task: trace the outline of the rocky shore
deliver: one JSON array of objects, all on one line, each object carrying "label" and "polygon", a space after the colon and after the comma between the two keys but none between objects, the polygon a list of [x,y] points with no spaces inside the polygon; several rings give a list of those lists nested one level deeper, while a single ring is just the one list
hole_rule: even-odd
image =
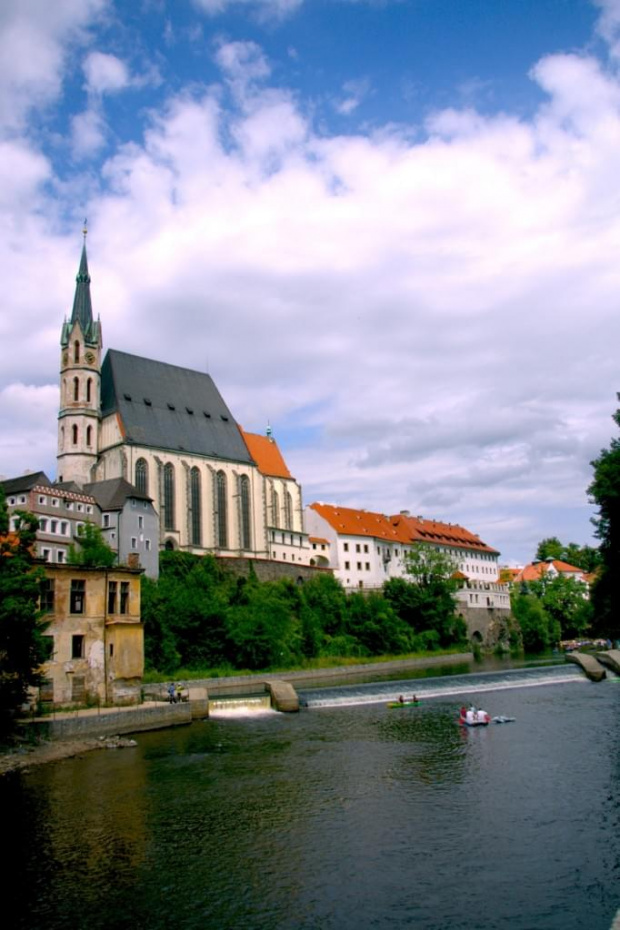
[{"label": "rocky shore", "polygon": [[15,771],[23,771],[38,765],[73,758],[94,750],[124,748],[138,745],[134,740],[124,738],[114,737],[115,738],[74,740],[47,742],[42,742],[32,745],[23,744],[0,754],[0,776]]}]

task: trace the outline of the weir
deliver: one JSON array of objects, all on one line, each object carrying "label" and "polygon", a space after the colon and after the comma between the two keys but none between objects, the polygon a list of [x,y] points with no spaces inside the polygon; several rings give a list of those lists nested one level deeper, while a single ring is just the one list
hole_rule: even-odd
[{"label": "weir", "polygon": [[620,675],[620,649],[613,649],[595,653],[596,658],[601,664],[615,672],[618,675]]},{"label": "weir", "polygon": [[591,654],[574,651],[566,654],[566,661],[579,665],[591,681],[598,682],[606,677],[606,671],[602,664]]}]

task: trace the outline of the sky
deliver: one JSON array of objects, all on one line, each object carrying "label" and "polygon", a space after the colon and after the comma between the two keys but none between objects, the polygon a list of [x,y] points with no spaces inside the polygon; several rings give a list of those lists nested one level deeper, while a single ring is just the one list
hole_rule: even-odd
[{"label": "sky", "polygon": [[263,433],[269,424],[308,504],[315,500],[386,513],[403,511],[465,526],[500,551],[503,565],[529,562],[543,537],[592,545],[591,462],[615,438],[620,324],[620,0],[53,0],[4,0],[0,6],[0,419],[0,474],[10,477],[39,468],[55,478],[60,325],[71,310],[85,217],[93,306],[102,323],[104,345],[210,373],[243,429]]}]

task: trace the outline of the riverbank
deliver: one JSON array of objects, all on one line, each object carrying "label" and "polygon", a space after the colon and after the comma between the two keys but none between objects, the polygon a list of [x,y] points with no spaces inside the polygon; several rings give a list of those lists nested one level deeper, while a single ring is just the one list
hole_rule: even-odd
[{"label": "riverbank", "polygon": [[[471,653],[432,655],[426,658],[415,658],[311,670],[256,674],[226,678],[201,679],[192,682],[193,686],[205,687],[210,695],[221,695],[236,690],[244,691],[269,678],[289,682],[317,685],[332,682],[336,679],[349,679],[391,675],[403,672],[471,661],[474,657]],[[12,771],[23,771],[35,766],[76,757],[95,750],[121,747],[128,742],[111,738],[62,739],[35,743],[23,741],[12,748],[0,753],[0,776]],[[158,685],[145,686],[145,693],[158,690]],[[71,716],[96,713],[86,710],[73,712]],[[107,713],[102,707],[96,711],[99,718]],[[109,714],[116,714],[119,708],[109,708]]]}]

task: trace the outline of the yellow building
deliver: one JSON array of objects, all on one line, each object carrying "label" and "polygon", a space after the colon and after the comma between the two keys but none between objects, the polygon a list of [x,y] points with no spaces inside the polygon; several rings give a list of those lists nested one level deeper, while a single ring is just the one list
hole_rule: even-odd
[{"label": "yellow building", "polygon": [[108,569],[46,563],[40,606],[50,621],[45,635],[49,638],[49,658],[44,667],[44,681],[40,690],[40,700],[58,705],[75,704],[128,704],[139,703],[144,665],[144,639],[140,608],[140,568],[117,567]]}]

